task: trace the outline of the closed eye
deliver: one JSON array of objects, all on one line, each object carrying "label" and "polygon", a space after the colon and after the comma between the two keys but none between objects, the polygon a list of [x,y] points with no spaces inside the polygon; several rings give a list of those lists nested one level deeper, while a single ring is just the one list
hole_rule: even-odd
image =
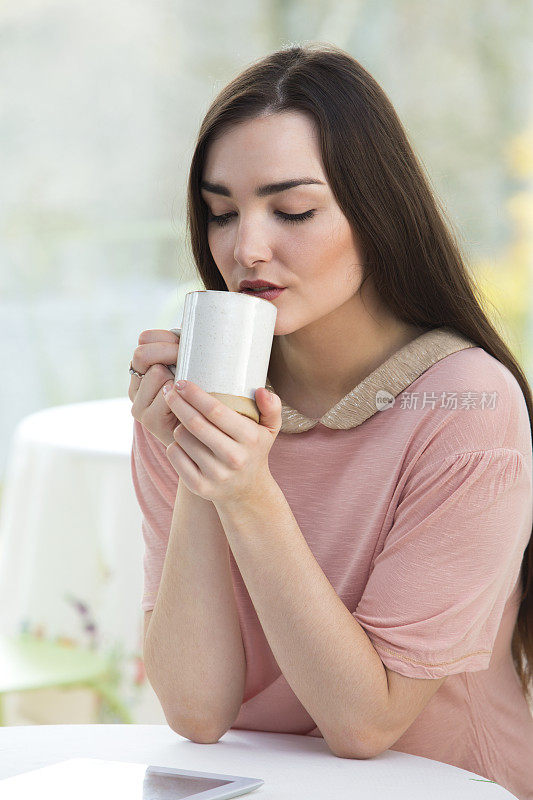
[{"label": "closed eye", "polygon": [[[315,208],[299,214],[287,214],[280,211],[274,212],[279,215],[284,222],[293,223],[297,223],[302,222],[313,217],[315,213]],[[233,213],[228,213],[216,216],[209,212],[208,222],[215,222],[220,228],[227,224]]]}]

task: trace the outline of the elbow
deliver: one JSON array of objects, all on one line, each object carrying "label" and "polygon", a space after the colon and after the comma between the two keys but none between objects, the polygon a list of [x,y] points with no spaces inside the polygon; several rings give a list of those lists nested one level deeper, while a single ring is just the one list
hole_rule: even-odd
[{"label": "elbow", "polygon": [[165,715],[170,728],[181,736],[196,743],[203,744],[216,744],[222,736],[226,733],[226,729],[222,730],[206,724],[201,724],[196,722],[184,724],[183,720],[175,720]]},{"label": "elbow", "polygon": [[331,739],[331,738],[326,739],[329,749],[336,757],[350,759],[370,759],[379,755],[387,749],[374,735],[358,735],[354,741],[354,736]]},{"label": "elbow", "polygon": [[187,739],[196,743],[207,744],[211,744],[216,743],[227,730],[228,728],[215,727],[211,724],[199,721],[197,717],[180,714],[176,714],[176,703],[169,704],[165,702],[156,684],[151,678],[148,668],[146,674],[149,682],[158,698],[161,707],[165,716],[168,725],[174,732]]},{"label": "elbow", "polygon": [[339,758],[356,759],[370,759],[375,757],[384,751],[378,751],[359,748],[355,749],[333,750],[330,746],[330,749],[335,756]]}]

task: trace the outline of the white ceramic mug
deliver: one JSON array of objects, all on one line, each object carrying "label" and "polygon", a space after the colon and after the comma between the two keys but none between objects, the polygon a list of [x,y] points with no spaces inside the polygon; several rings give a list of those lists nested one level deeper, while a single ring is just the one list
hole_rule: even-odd
[{"label": "white ceramic mug", "polygon": [[241,293],[210,290],[200,290],[187,293],[185,297],[182,326],[171,330],[181,338],[175,371],[175,382],[181,379],[190,380],[236,411],[258,422],[260,416],[255,400],[255,389],[265,387],[278,308],[268,300]]}]

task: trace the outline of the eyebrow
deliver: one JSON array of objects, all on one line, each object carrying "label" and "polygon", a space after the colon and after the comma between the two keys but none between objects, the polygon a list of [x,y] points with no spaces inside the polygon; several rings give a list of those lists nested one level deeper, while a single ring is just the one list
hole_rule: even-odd
[{"label": "eyebrow", "polygon": [[[267,184],[256,188],[254,193],[258,197],[262,197],[285,191],[292,188],[300,185],[317,184],[325,185],[323,181],[313,178],[305,177],[301,178],[291,179],[275,183]],[[208,192],[230,197],[231,193],[229,189],[222,184],[213,183],[206,181],[201,181],[200,187]]]}]

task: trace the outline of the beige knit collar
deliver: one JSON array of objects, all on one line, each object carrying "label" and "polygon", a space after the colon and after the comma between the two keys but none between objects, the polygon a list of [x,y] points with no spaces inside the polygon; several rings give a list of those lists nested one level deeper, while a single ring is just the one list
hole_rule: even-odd
[{"label": "beige knit collar", "polygon": [[[350,429],[361,424],[384,406],[376,404],[376,396],[379,391],[385,391],[385,403],[389,393],[394,398],[431,366],[448,355],[463,349],[478,346],[472,341],[448,327],[441,327],[425,332],[398,350],[355,387],[319,419],[312,419],[285,403],[282,397],[282,422],[281,433],[300,433],[315,427],[319,422],[330,429]],[[267,377],[266,388],[277,393]]]}]

